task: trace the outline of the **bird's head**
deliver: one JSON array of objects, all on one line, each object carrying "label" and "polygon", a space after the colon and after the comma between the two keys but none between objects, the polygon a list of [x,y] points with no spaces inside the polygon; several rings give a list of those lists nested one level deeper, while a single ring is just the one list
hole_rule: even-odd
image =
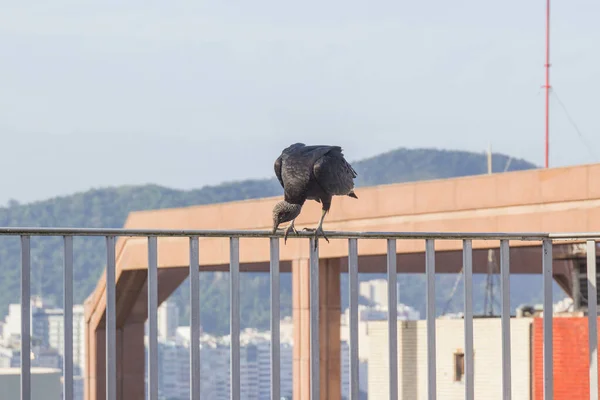
[{"label": "bird's head", "polygon": [[294,220],[300,213],[302,207],[301,205],[289,203],[285,201],[280,201],[282,202],[277,203],[273,209],[272,216],[273,214],[273,234],[275,233],[279,225],[286,222]]}]

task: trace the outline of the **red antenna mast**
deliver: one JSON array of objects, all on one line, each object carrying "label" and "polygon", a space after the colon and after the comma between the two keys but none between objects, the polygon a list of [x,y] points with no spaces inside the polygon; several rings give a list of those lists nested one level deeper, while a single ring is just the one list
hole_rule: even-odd
[{"label": "red antenna mast", "polygon": [[545,168],[549,168],[549,96],[551,87],[550,84],[550,18],[550,0],[547,0],[546,25],[546,61],[545,65],[546,73],[546,82],[544,86],[546,91],[545,106]]}]

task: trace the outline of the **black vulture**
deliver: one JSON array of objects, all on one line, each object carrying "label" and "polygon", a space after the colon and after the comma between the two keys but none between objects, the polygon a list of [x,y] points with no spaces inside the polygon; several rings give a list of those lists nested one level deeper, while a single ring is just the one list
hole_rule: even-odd
[{"label": "black vulture", "polygon": [[[318,225],[315,230],[315,248],[319,233],[329,242],[322,229],[323,220],[330,207],[333,196],[347,196],[359,199],[354,192],[354,179],[358,174],[345,159],[340,146],[317,145],[307,146],[302,143],[296,143],[284,149],[274,164],[275,173],[284,190],[284,200],[276,204],[273,210],[273,235],[281,223],[291,221],[290,225],[285,229],[284,238],[285,243],[290,230],[298,234],[293,224],[306,200],[314,200],[322,204],[322,214]],[[304,228],[308,231],[312,231],[313,229]]]}]

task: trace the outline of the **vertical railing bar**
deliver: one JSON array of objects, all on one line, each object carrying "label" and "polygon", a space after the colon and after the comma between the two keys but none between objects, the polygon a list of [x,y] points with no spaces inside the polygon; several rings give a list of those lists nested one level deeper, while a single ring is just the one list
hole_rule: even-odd
[{"label": "vertical railing bar", "polygon": [[597,288],[596,284],[597,280],[596,263],[596,245],[595,240],[587,240],[587,266],[588,310],[588,330],[589,352],[589,369],[590,391],[590,400],[598,400],[598,357],[597,348],[598,344],[597,335]]},{"label": "vertical railing bar", "polygon": [[465,351],[465,365],[466,369],[465,378],[465,400],[474,400],[474,357],[473,348],[474,344],[473,331],[473,306],[472,257],[472,240],[463,240],[463,265],[464,287],[464,329]]},{"label": "vertical railing bar", "polygon": [[73,236],[66,235],[63,239],[64,241],[64,270],[63,274],[64,282],[64,296],[63,300],[64,312],[64,335],[63,339],[64,347],[63,363],[64,379],[64,386],[63,391],[65,400],[73,400]]},{"label": "vertical railing bar", "polygon": [[310,400],[320,400],[320,354],[319,331],[319,253],[316,244],[316,239],[312,238],[309,240],[310,250],[310,339]]},{"label": "vertical railing bar", "polygon": [[426,239],[426,274],[427,278],[426,295],[427,323],[427,360],[428,382],[428,400],[435,400],[437,395],[436,374],[436,340],[435,289],[435,243],[434,239]]},{"label": "vertical railing bar", "polygon": [[553,268],[552,239],[543,239],[543,290],[544,294],[543,299],[543,360],[544,386],[544,400],[553,400],[553,347],[553,323],[552,319],[553,315],[552,287],[553,283]]},{"label": "vertical railing bar", "polygon": [[157,246],[157,236],[150,236],[148,239],[148,304],[148,338],[149,342],[148,347],[148,400],[158,400],[158,321],[157,317],[158,299],[158,275]]},{"label": "vertical railing bar", "polygon": [[31,312],[30,291],[31,255],[30,236],[21,236],[22,267],[21,268],[21,360],[21,400],[31,400],[31,332]]},{"label": "vertical railing bar", "polygon": [[231,400],[241,400],[241,394],[240,337],[240,297],[239,254],[239,238],[231,236],[230,241],[230,335],[231,339],[230,350],[230,366],[231,372],[230,377],[231,381]]},{"label": "vertical railing bar", "polygon": [[351,238],[348,242],[349,250],[348,263],[349,285],[349,299],[350,319],[349,323],[350,355],[350,400],[359,400],[359,359],[358,326],[358,296],[359,292],[358,279],[358,256],[357,239]]},{"label": "vertical railing bar", "polygon": [[281,361],[280,356],[280,274],[279,251],[279,238],[270,238],[270,268],[271,290],[271,400],[280,400],[281,397],[280,392],[281,379],[280,378],[280,365]]},{"label": "vertical railing bar", "polygon": [[390,400],[396,400],[398,397],[398,374],[397,317],[397,273],[396,250],[396,239],[387,239],[387,253],[388,307],[388,340],[389,362],[389,396]]},{"label": "vertical railing bar", "polygon": [[501,284],[501,319],[502,341],[502,389],[503,393],[502,398],[506,400],[510,399],[512,395],[511,368],[511,347],[510,324],[510,248],[508,240],[500,240],[500,262]]},{"label": "vertical railing bar", "polygon": [[189,247],[190,253],[190,263],[189,267],[190,281],[190,317],[191,321],[190,332],[190,400],[200,400],[200,368],[200,308],[199,253],[199,241],[198,237],[190,237],[190,243]]},{"label": "vertical railing bar", "polygon": [[116,379],[116,280],[116,266],[115,243],[115,236],[106,236],[107,252],[106,285],[106,378],[106,400],[117,400]]}]

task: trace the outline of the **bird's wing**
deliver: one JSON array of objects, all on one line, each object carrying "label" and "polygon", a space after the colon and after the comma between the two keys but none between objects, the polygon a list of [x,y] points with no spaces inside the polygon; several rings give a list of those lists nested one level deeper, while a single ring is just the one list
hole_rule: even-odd
[{"label": "bird's wing", "polygon": [[[299,166],[297,160],[298,156],[302,156],[308,153],[304,149],[306,148],[305,144],[301,143],[294,143],[283,150],[279,157],[275,160],[274,165],[274,170],[278,180],[283,188],[285,189],[284,180],[283,176],[285,175],[289,178],[291,173],[298,173]],[[283,166],[284,160],[287,160],[286,167]]]},{"label": "bird's wing", "polygon": [[282,155],[281,155],[275,160],[274,167],[275,173],[282,187],[284,187],[284,185],[282,177]]},{"label": "bird's wing", "polygon": [[354,179],[357,175],[356,172],[343,156],[341,147],[337,146],[333,146],[330,150],[321,157],[316,160],[313,166],[313,172],[316,179],[320,186],[327,192],[333,195],[345,195],[351,192],[354,187]]},{"label": "bird's wing", "polygon": [[[306,200],[311,185],[311,181],[314,177],[313,168],[315,161],[331,150],[332,146],[306,146],[301,143],[295,143],[282,151],[280,158],[275,163],[276,173],[280,182],[284,188],[284,197],[287,201],[299,204]],[[276,169],[279,169],[279,174]]]}]

